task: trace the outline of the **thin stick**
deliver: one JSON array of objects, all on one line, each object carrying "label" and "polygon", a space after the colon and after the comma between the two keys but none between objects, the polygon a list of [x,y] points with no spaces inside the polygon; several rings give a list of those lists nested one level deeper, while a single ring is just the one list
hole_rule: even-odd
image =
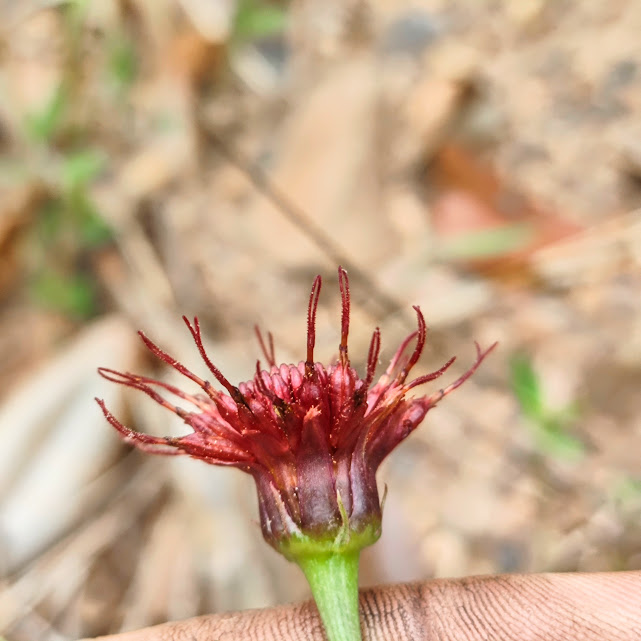
[{"label": "thin stick", "polygon": [[265,196],[277,209],[282,215],[314,242],[321,251],[335,264],[342,265],[359,284],[361,290],[365,290],[364,301],[374,301],[379,308],[379,318],[402,312],[402,318],[409,323],[408,315],[404,312],[405,306],[381,290],[373,279],[357,265],[334,242],[330,234],[314,222],[311,216],[295,203],[279,188],[275,185],[266,172],[248,157],[225,141],[205,123],[200,122],[200,128],[207,140],[224,157],[247,177],[257,190]]}]

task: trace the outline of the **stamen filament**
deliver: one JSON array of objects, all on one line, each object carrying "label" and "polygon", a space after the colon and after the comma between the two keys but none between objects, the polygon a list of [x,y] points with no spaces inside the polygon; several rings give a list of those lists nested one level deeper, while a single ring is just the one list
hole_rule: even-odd
[{"label": "stamen filament", "polygon": [[340,266],[338,270],[339,286],[342,304],[341,321],[341,341],[339,347],[339,357],[343,367],[349,366],[348,347],[348,341],[350,314],[350,302],[349,283],[346,270]]},{"label": "stamen filament", "polygon": [[380,329],[377,327],[373,333],[368,353],[366,376],[364,385],[364,389],[367,390],[373,381],[380,352],[381,344]]},{"label": "stamen filament", "polygon": [[254,329],[261,349],[265,357],[269,367],[276,367],[275,351],[273,334],[270,332],[267,333],[268,342],[266,345],[261,331],[258,325],[254,325]]},{"label": "stamen filament", "polygon": [[317,309],[319,297],[322,281],[320,275],[315,278],[312,287],[308,306],[307,327],[307,351],[305,367],[307,375],[311,375],[313,369],[314,357],[313,353],[315,345],[315,328]]},{"label": "stamen filament", "polygon": [[420,358],[426,341],[427,328],[423,314],[418,306],[413,306],[413,308],[417,314],[418,321],[417,340],[415,348],[406,365],[402,369],[398,377],[399,382],[403,383],[407,377],[408,374]]},{"label": "stamen filament", "polygon": [[209,369],[221,385],[226,388],[234,400],[241,394],[237,387],[233,386],[213,363],[209,358],[204,347],[200,325],[198,318],[194,317],[193,325],[185,315],[182,318],[191,333],[201,356]]}]

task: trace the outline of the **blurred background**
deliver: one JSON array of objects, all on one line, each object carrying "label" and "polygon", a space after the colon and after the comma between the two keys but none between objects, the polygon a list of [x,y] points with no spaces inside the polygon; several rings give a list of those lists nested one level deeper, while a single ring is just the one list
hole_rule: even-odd
[{"label": "blurred background", "polygon": [[76,639],[209,612],[271,605],[309,596],[302,576],[261,541],[252,480],[238,471],[213,468],[189,459],[160,459],[134,453],[120,442],[92,400],[99,395],[126,424],[154,434],[180,434],[181,421],[143,397],[98,378],[98,365],[178,380],[144,351],[135,333],[139,328],[197,373],[206,371],[179,317],[199,315],[213,362],[234,382],[251,378],[258,352],[253,325],[274,332],[278,361],[297,362],[304,357],[306,303],[312,279],[319,272],[325,279],[319,308],[317,356],[326,362],[337,354],[340,308],[335,269],[340,263],[349,270],[354,301],[350,352],[361,369],[373,327],[383,329],[383,363],[416,322],[410,305],[420,303],[432,332],[417,376],[458,355],[451,380],[474,361],[474,342],[501,344],[471,381],[442,403],[384,465],[379,480],[389,487],[382,540],[363,555],[362,585],[493,572],[624,570],[641,568],[641,187],[641,5],[634,1],[348,0],[101,0],[85,1],[3,0],[0,7],[0,630],[11,641]]}]

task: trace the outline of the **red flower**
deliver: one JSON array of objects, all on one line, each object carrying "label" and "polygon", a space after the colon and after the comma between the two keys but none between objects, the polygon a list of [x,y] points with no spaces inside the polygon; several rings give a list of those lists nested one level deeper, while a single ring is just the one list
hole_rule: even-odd
[{"label": "red flower", "polygon": [[[380,330],[373,331],[364,379],[350,365],[347,345],[350,311],[350,297],[346,270],[339,268],[339,282],[342,301],[341,338],[338,360],[327,367],[314,360],[316,310],[321,286],[320,275],[314,280],[308,308],[306,360],[297,364],[276,365],[272,335],[267,346],[257,329],[257,334],[270,369],[262,369],[258,360],[254,379],[234,387],[208,358],[203,345],[199,321],[183,318],[208,368],[226,392],[215,390],[211,383],[196,376],[140,332],[140,336],[151,352],[201,387],[204,394],[189,394],[162,381],[100,367],[99,373],[108,380],[136,388],[181,417],[194,432],[181,437],[157,437],[133,431],[121,424],[97,398],[106,418],[125,440],[141,450],[157,454],[185,454],[209,463],[236,467],[253,475],[257,485],[262,530],[267,542],[288,556],[288,545],[298,538],[333,541],[344,531],[366,538],[360,546],[374,542],[380,533],[381,511],[375,475],[382,460],[419,425],[429,410],[471,376],[494,345],[483,353],[477,344],[477,361],[463,376],[434,394],[416,398],[406,398],[411,389],[440,377],[455,360],[451,359],[437,371],[406,382],[407,376],[421,356],[426,340],[426,323],[417,306],[418,329],[402,342],[383,376],[372,386],[380,349]],[[164,390],[192,404],[192,410],[183,409],[166,400],[156,389]],[[415,338],[414,350],[408,354],[408,347]]]}]

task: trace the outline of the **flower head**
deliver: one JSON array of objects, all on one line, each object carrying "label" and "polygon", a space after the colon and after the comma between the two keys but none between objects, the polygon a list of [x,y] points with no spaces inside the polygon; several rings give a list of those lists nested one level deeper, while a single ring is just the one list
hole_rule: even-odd
[{"label": "flower head", "polygon": [[[139,332],[149,351],[195,383],[203,392],[191,395],[170,384],[142,376],[100,368],[99,373],[108,380],[140,390],[182,418],[193,432],[182,437],[158,437],[134,431],[121,424],[97,398],[106,418],[127,442],[144,451],[166,455],[184,454],[212,464],[234,466],[252,475],[257,485],[261,524],[265,540],[288,557],[296,558],[298,542],[312,540],[330,548],[355,546],[359,548],[374,542],[380,533],[381,509],[375,476],[378,467],[388,454],[418,426],[431,408],[470,377],[494,345],[483,353],[477,344],[477,361],[464,375],[432,395],[410,398],[409,391],[442,375],[454,361],[454,357],[438,370],[407,382],[407,377],[421,356],[426,341],[426,324],[420,309],[415,306],[419,327],[402,342],[383,375],[373,383],[381,345],[379,328],[374,331],[370,345],[364,379],[351,367],[348,351],[350,300],[347,272],[339,267],[339,283],[342,301],[341,338],[337,360],[328,366],[314,360],[316,314],[321,285],[320,275],[313,282],[308,308],[306,359],[297,364],[276,364],[271,333],[267,340],[256,330],[268,367],[264,370],[258,360],[253,379],[235,386],[214,365],[205,351],[198,319],[184,320],[208,369],[225,391],[216,390],[211,383],[193,373]],[[165,399],[163,391],[190,403],[191,409],[182,408]]]}]

